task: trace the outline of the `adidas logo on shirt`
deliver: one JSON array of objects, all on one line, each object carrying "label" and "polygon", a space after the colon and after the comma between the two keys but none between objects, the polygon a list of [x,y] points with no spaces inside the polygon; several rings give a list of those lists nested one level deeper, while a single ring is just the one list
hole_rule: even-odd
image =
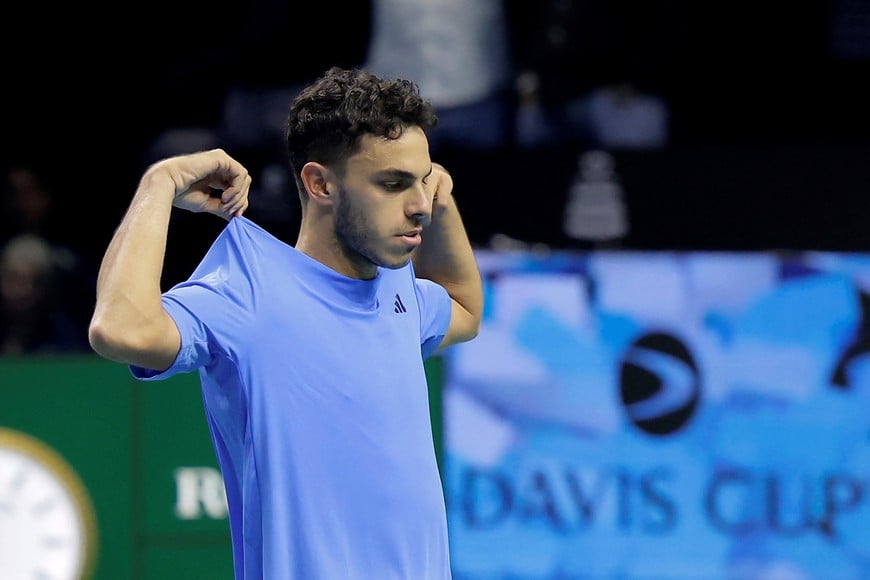
[{"label": "adidas logo on shirt", "polygon": [[408,312],[402,301],[398,293],[395,295],[394,310],[395,313],[403,313]]}]

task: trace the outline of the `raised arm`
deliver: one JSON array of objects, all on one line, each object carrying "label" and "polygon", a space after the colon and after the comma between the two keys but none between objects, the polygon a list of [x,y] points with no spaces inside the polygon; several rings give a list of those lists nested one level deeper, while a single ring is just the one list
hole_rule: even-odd
[{"label": "raised arm", "polygon": [[160,284],[172,205],[196,212],[207,212],[225,217],[240,216],[248,208],[248,195],[251,179],[246,169],[220,149],[164,159],[149,167],[142,177],[127,212],[112,238],[102,261],[98,275],[96,303],[89,329],[89,341],[95,352],[110,360],[162,371],[172,365],[180,346],[180,336],[177,328],[162,306]]},{"label": "raised arm", "polygon": [[447,334],[439,346],[439,350],[454,344],[474,338],[479,332],[483,308],[483,297],[481,277],[473,251],[453,195],[453,181],[449,173],[440,164],[433,164],[433,172],[426,180],[427,186],[434,190],[432,221],[423,233],[423,241],[414,258],[415,270],[419,276],[437,282],[445,288],[453,301],[451,320]]}]

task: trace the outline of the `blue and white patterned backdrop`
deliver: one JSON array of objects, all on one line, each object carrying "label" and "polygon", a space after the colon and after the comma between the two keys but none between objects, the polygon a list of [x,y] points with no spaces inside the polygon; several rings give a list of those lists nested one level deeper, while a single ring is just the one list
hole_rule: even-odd
[{"label": "blue and white patterned backdrop", "polygon": [[870,578],[870,346],[870,256],[841,254],[604,252],[547,254],[478,252],[487,298],[484,324],[477,340],[447,350],[444,398],[444,470],[455,579],[683,578],[824,579]]}]

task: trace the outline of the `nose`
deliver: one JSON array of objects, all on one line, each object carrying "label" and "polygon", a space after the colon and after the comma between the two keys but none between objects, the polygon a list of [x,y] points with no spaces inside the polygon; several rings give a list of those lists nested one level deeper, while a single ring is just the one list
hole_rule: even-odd
[{"label": "nose", "polygon": [[420,184],[407,190],[408,194],[406,202],[406,214],[422,225],[427,225],[431,219],[432,207],[432,200],[429,194],[423,186]]}]

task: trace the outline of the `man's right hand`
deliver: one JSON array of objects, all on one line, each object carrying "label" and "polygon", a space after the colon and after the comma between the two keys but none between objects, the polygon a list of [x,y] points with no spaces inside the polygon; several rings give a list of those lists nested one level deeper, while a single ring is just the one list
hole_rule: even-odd
[{"label": "man's right hand", "polygon": [[165,159],[150,166],[144,174],[127,212],[116,230],[103,258],[97,281],[97,299],[89,330],[90,343],[95,352],[108,359],[156,370],[167,369],[175,359],[181,344],[180,332],[162,304],[160,282],[172,205],[196,212],[207,212],[229,219],[234,216],[241,216],[247,208],[251,179],[247,169],[219,148]]},{"label": "man's right hand", "polygon": [[174,187],[173,205],[194,212],[205,212],[217,215],[227,219],[234,216],[240,217],[248,207],[248,198],[251,182],[251,176],[245,167],[220,148],[168,158],[157,162],[148,169],[144,176],[151,179],[169,177]]}]

